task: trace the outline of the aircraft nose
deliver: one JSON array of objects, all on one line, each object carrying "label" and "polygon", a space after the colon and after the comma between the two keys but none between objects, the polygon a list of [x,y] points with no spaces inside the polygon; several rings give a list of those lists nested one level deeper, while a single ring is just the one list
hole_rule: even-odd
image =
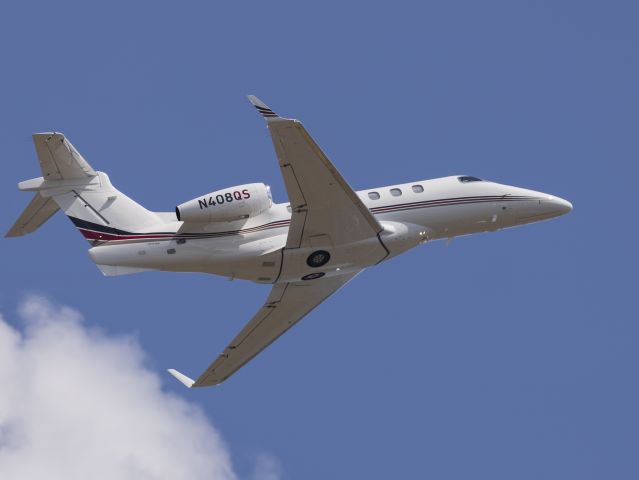
[{"label": "aircraft nose", "polygon": [[573,207],[572,203],[566,200],[559,197],[552,197],[551,202],[558,215],[563,215],[568,213],[572,211]]},{"label": "aircraft nose", "polygon": [[519,205],[513,204],[512,211],[516,216],[518,224],[536,222],[564,215],[572,211],[573,205],[568,201],[560,197],[538,191],[517,188],[510,191],[509,194],[515,196],[527,199]]},{"label": "aircraft nose", "polygon": [[573,208],[572,203],[562,198],[551,195],[547,195],[545,199],[541,200],[542,207],[546,214],[552,217],[559,216],[569,213]]}]

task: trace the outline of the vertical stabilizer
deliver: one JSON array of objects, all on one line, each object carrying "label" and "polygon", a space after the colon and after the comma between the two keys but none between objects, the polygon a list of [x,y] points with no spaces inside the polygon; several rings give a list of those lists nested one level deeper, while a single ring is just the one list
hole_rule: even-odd
[{"label": "vertical stabilizer", "polygon": [[91,241],[99,241],[123,231],[145,231],[162,226],[165,222],[155,213],[148,210],[115,188],[105,173],[96,171],[61,133],[50,132],[33,134],[33,139],[43,176],[19,183],[20,190],[35,192],[35,196],[12,228],[7,233],[8,237],[18,236],[33,232],[51,217],[58,209],[62,209],[85,237]]}]

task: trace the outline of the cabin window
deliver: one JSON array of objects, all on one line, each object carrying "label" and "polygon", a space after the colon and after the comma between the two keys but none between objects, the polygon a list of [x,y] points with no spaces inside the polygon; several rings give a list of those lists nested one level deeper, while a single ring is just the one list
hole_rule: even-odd
[{"label": "cabin window", "polygon": [[401,189],[397,188],[391,188],[390,191],[391,195],[395,197],[398,197],[402,195],[402,193]]},{"label": "cabin window", "polygon": [[377,200],[380,198],[380,194],[377,192],[370,192],[369,191],[368,196],[371,200]]},{"label": "cabin window", "polygon": [[421,193],[425,190],[424,189],[422,185],[413,185],[412,187],[412,191],[416,193]]},{"label": "cabin window", "polygon": [[479,178],[472,176],[460,176],[459,175],[458,180],[462,183],[479,182],[483,180]]}]

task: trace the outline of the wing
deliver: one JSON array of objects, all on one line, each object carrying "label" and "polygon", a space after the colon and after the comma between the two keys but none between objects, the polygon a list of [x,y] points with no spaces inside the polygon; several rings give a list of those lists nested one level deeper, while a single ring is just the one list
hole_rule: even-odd
[{"label": "wing", "polygon": [[377,236],[383,228],[298,120],[281,118],[255,96],[248,96],[250,101],[266,120],[277,155],[292,209],[292,215],[286,248],[311,247],[310,238],[324,235],[328,236],[333,244],[348,243]]},{"label": "wing", "polygon": [[169,372],[188,387],[212,386],[221,383],[243,366],[268,346],[311,311],[355,276],[359,272],[352,274],[344,275],[303,282],[275,284],[265,304],[226,348],[198,379],[194,381],[172,368]]}]

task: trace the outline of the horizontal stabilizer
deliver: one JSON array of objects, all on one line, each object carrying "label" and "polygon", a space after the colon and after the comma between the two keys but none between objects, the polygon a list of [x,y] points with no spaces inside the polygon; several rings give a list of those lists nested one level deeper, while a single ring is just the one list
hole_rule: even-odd
[{"label": "horizontal stabilizer", "polygon": [[45,180],[53,180],[72,179],[92,177],[97,174],[94,170],[63,134],[54,132],[32,134],[32,136],[42,171]]},{"label": "horizontal stabilizer", "polygon": [[59,210],[57,203],[51,198],[44,198],[40,193],[36,193],[32,200],[9,231],[7,232],[6,237],[13,237],[22,236],[31,233],[37,229]]},{"label": "horizontal stabilizer", "polygon": [[191,388],[195,381],[185,375],[174,369],[168,369],[168,372],[188,388]]}]

